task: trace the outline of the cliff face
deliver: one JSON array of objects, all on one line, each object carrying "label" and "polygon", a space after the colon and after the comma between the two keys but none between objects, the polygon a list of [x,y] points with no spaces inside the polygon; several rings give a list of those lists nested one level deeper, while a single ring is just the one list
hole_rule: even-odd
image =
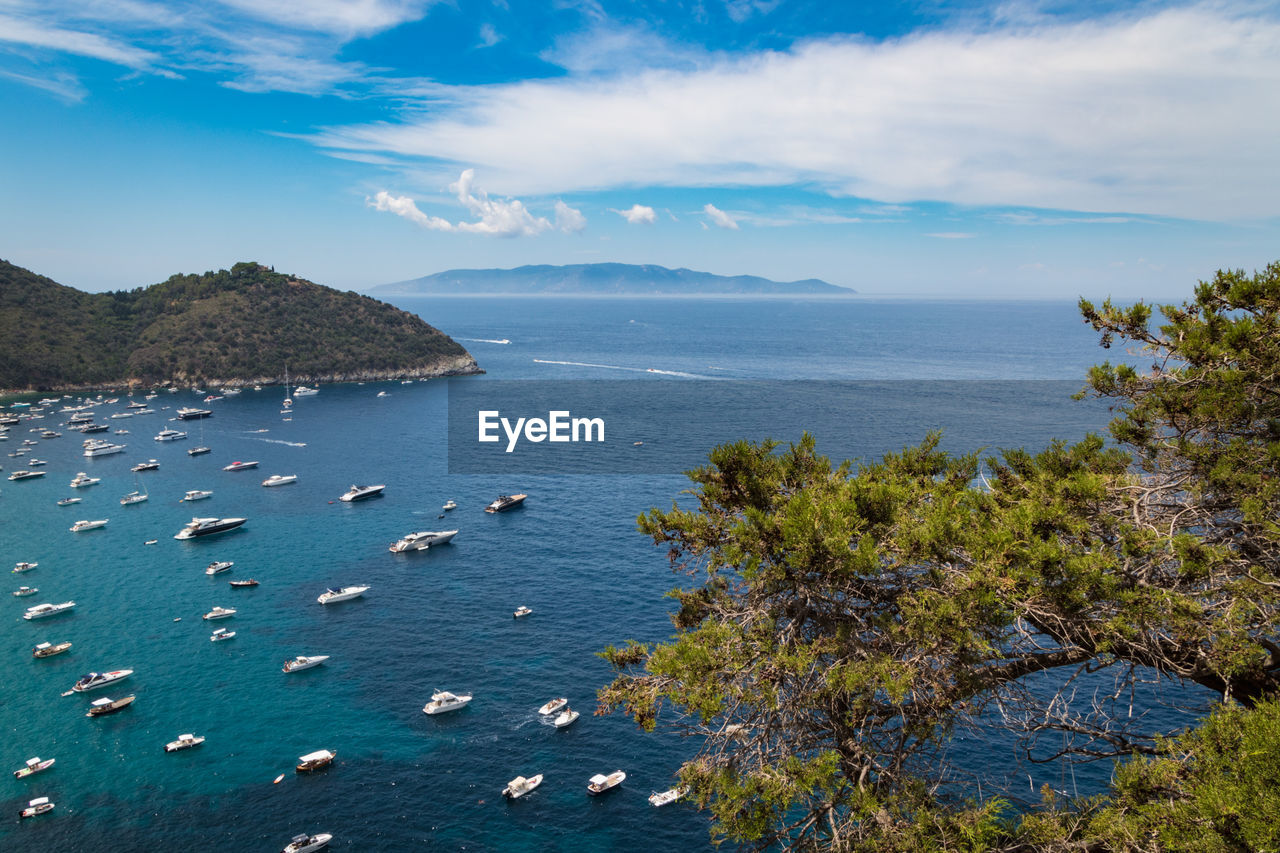
[{"label": "cliff face", "polygon": [[162,283],[125,292],[88,295],[0,260],[0,388],[70,390],[105,386],[184,384],[244,385],[284,382],[286,368],[291,382],[330,382],[457,375],[482,372],[468,352],[449,337],[413,315],[369,297],[338,291],[279,273],[254,263],[239,263],[230,270],[173,277]]}]

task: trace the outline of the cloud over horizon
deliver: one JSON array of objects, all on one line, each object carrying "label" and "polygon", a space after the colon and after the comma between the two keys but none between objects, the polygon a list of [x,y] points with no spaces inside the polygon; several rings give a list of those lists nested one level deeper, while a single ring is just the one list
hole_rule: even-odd
[{"label": "cloud over horizon", "polygon": [[703,212],[717,227],[730,230],[738,230],[739,226],[733,217],[708,202],[704,205]]},{"label": "cloud over horizon", "polygon": [[533,215],[519,199],[491,199],[484,190],[475,185],[473,168],[462,171],[457,181],[449,185],[457,200],[476,220],[453,222],[440,217],[426,214],[418,208],[415,200],[407,196],[395,196],[384,190],[366,201],[367,206],[402,217],[426,229],[440,232],[473,233],[499,237],[533,236],[554,228],[567,233],[577,233],[586,228],[586,220],[580,211],[558,199],[554,206],[556,221],[554,225],[544,217]]},{"label": "cloud over horizon", "polygon": [[613,212],[618,214],[630,224],[638,224],[651,225],[656,222],[656,213],[654,208],[638,204],[634,204],[631,208],[624,210],[616,209],[612,209]]}]

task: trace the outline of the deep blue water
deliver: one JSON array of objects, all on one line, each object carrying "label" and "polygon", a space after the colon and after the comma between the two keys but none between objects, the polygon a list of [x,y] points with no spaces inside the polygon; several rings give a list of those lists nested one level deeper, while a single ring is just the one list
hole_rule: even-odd
[{"label": "deep blue water", "polygon": [[[125,454],[84,460],[74,431],[39,443],[30,454],[49,461],[44,479],[0,484],[0,565],[39,560],[39,568],[10,582],[40,587],[40,595],[0,600],[0,765],[11,771],[32,755],[57,758],[56,767],[29,780],[0,780],[0,849],[88,850],[86,839],[109,839],[112,849],[277,850],[298,831],[332,831],[336,850],[711,850],[705,818],[684,805],[654,810],[646,800],[696,747],[668,733],[643,734],[624,716],[593,717],[595,691],[610,678],[596,651],[629,638],[658,640],[670,633],[664,592],[677,584],[664,556],[633,529],[637,513],[672,502],[686,483],[677,476],[449,476],[446,465],[445,382],[330,386],[295,403],[292,421],[282,420],[278,387],[215,401],[213,418],[178,425],[192,434],[188,442],[153,442],[178,407],[201,399],[188,390],[155,398],[156,414],[106,422],[129,430]],[[750,379],[1079,379],[1103,354],[1068,303],[794,302],[734,300],[399,300],[469,347],[491,379],[652,378],[650,371]],[[193,514],[249,517],[242,531],[188,543],[171,538]],[[410,530],[459,528],[454,544],[408,555],[388,554],[387,545]],[[84,671],[135,668],[130,680],[87,695],[60,696]],[[560,694],[584,714],[574,727],[559,732],[537,719],[536,707]],[[419,710],[435,688],[475,693],[471,707],[430,718]],[[1025,444],[1014,428],[978,419],[961,444]],[[214,644],[201,614],[216,605],[237,607],[235,640]],[[338,751],[336,767],[312,777],[293,774],[296,756],[323,747]],[[101,720],[82,716],[92,697],[138,694],[133,707]],[[618,768],[629,773],[624,788],[599,799],[585,796],[587,777]],[[499,793],[510,777],[540,772],[547,778],[534,794],[510,804]],[[73,613],[30,623],[19,617],[30,604],[68,599],[80,604]],[[363,599],[324,607],[314,600],[327,586],[370,584]],[[353,505],[335,500],[352,482],[388,484],[384,497]],[[10,430],[5,453],[64,419],[52,414]],[[497,494],[520,490],[531,494],[524,508],[497,516],[481,511]],[[54,814],[19,824],[16,814],[27,799],[44,794],[58,803]],[[296,654],[331,654],[323,667],[286,676],[280,662]],[[201,748],[167,756],[161,746],[184,731],[208,736]],[[75,642],[68,654],[35,661],[29,649],[42,640]],[[110,518],[106,529],[73,535],[67,528],[80,518]],[[81,469],[103,478],[102,485],[71,491],[67,482]],[[270,473],[298,474],[297,484],[268,490],[258,484]],[[207,578],[202,569],[213,559],[235,560],[233,572]],[[116,502],[140,483],[151,500],[126,508]],[[214,490],[212,499],[189,505],[177,499],[195,487]],[[222,472],[236,459],[261,461],[254,471]],[[161,470],[133,475],[131,464],[157,458]],[[226,581],[253,576],[262,586],[232,591]],[[185,451],[203,439],[215,452],[192,459]],[[906,425],[899,444],[916,443],[924,431]],[[75,492],[84,503],[63,509],[54,501]],[[445,499],[457,500],[458,510],[437,519]],[[510,617],[520,603],[535,610],[526,620]],[[23,466],[21,459],[2,457],[6,472]]]}]

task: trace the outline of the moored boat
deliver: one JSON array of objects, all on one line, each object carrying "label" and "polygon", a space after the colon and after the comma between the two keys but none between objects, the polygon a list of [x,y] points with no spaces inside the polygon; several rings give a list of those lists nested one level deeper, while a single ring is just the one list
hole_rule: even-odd
[{"label": "moored boat", "polygon": [[421,531],[407,534],[388,548],[391,553],[400,553],[417,550],[425,550],[432,546],[447,544],[460,532],[456,529],[445,531]]},{"label": "moored boat", "polygon": [[548,701],[537,710],[540,715],[548,716],[554,714],[569,703],[567,697],[559,697]]},{"label": "moored boat", "polygon": [[447,512],[457,508],[457,503],[451,499],[450,499],[442,506],[442,510]]},{"label": "moored boat", "polygon": [[471,702],[473,698],[473,694],[454,694],[448,691],[436,691],[432,696],[430,701],[423,707],[423,712],[429,715],[435,715],[461,709]]},{"label": "moored boat", "polygon": [[295,770],[300,773],[313,771],[330,766],[336,757],[336,752],[329,750],[318,750],[299,757],[299,762]]},{"label": "moored boat", "polygon": [[135,504],[147,501],[149,496],[145,491],[134,491],[127,494],[120,499],[120,505],[125,506]]},{"label": "moored boat", "polygon": [[181,407],[176,412],[176,416],[182,420],[189,420],[205,418],[210,416],[214,413],[210,410],[193,407]]},{"label": "moored boat", "polygon": [[554,727],[558,729],[567,727],[577,721],[581,713],[565,706],[563,710],[554,718],[553,723]]},{"label": "moored boat", "polygon": [[675,802],[684,796],[688,791],[687,787],[680,786],[661,792],[652,792],[648,799],[651,805],[658,807],[664,806]]},{"label": "moored boat", "polygon": [[328,833],[319,833],[314,835],[300,834],[294,837],[291,842],[282,849],[281,853],[313,853],[324,848],[332,840],[332,835]]},{"label": "moored boat", "polygon": [[181,440],[188,438],[188,432],[167,428],[160,431],[154,438],[155,441],[163,442]]},{"label": "moored boat", "polygon": [[232,463],[223,467],[223,471],[236,471],[252,469],[257,467],[259,463],[258,461],[243,461],[237,460]]},{"label": "moored boat", "polygon": [[113,700],[105,697],[94,701],[85,716],[92,717],[100,716],[117,712],[130,705],[135,699],[136,695],[130,695],[117,700]]},{"label": "moored boat", "polygon": [[174,752],[199,746],[205,742],[206,738],[189,733],[179,734],[177,739],[168,743],[163,747],[166,753]]},{"label": "moored boat", "polygon": [[338,499],[345,502],[353,502],[368,499],[381,494],[385,488],[385,484],[371,485],[354,485]]},{"label": "moored boat", "polygon": [[521,605],[513,613],[513,618],[521,618],[531,614],[533,612],[531,608],[527,606]]},{"label": "moored boat", "polygon": [[23,618],[27,620],[32,620],[42,618],[71,610],[77,605],[74,601],[68,601],[57,604],[44,603],[30,607],[24,613]]},{"label": "moored boat", "polygon": [[317,601],[323,605],[333,603],[349,600],[362,596],[371,587],[367,586],[351,586],[339,588],[330,588],[317,597]]},{"label": "moored boat", "polygon": [[206,575],[211,576],[215,574],[227,571],[234,565],[234,561],[214,561],[209,564],[205,571]]},{"label": "moored boat", "polygon": [[297,481],[297,475],[280,475],[271,475],[260,484],[265,487],[272,487],[285,485],[293,483]]},{"label": "moored boat", "polygon": [[589,795],[598,795],[607,791],[615,788],[625,780],[626,774],[621,770],[617,770],[607,775],[597,774],[591,777],[587,787]]},{"label": "moored boat", "polygon": [[217,642],[231,639],[236,636],[236,631],[230,631],[224,628],[218,628],[213,631],[209,638],[211,642]]},{"label": "moored boat", "polygon": [[159,464],[157,460],[152,459],[145,462],[139,463],[131,467],[131,472],[141,472],[155,470],[159,470]]},{"label": "moored boat", "polygon": [[75,692],[85,692],[103,687],[124,679],[134,673],[131,668],[100,673],[94,672],[89,673],[79,679],[71,689]]},{"label": "moored boat", "polygon": [[501,793],[511,799],[516,799],[536,789],[543,781],[543,774],[538,774],[531,777],[518,776],[511,780]]},{"label": "moored boat", "polygon": [[12,573],[23,573],[34,569],[38,567],[39,563],[38,562],[18,561],[12,570]]},{"label": "moored boat", "polygon": [[238,528],[246,522],[246,518],[193,518],[191,522],[184,526],[182,530],[174,536],[175,539],[184,540],[226,532]]},{"label": "moored boat", "polygon": [[55,644],[47,642],[43,642],[34,647],[32,651],[35,658],[44,658],[53,656],[64,652],[70,649],[73,645],[69,640]]},{"label": "moored boat", "polygon": [[38,757],[34,757],[27,760],[24,766],[18,770],[14,771],[14,777],[21,779],[49,768],[56,762],[56,759],[51,759],[43,760]]},{"label": "moored boat", "polygon": [[282,670],[283,672],[288,673],[304,670],[317,666],[328,660],[330,656],[326,655],[315,655],[311,656],[299,655],[294,658],[285,661]]},{"label": "moored boat", "polygon": [[502,512],[513,508],[522,505],[528,496],[525,494],[518,494],[514,495],[501,495],[486,507],[485,511],[491,513]]},{"label": "moored boat", "polygon": [[101,478],[93,477],[89,476],[86,472],[79,472],[70,482],[70,487],[75,488],[80,488],[95,485],[99,483]]},{"label": "moored boat", "polygon": [[7,479],[13,481],[17,481],[29,479],[38,478],[45,476],[46,472],[42,471],[20,470],[12,472]]},{"label": "moored boat", "polygon": [[108,519],[102,519],[98,520],[78,520],[69,530],[72,532],[82,532],[104,527],[108,524]]},{"label": "moored boat", "polygon": [[234,580],[229,582],[229,585],[234,588],[245,588],[258,586],[259,582],[251,578],[250,579],[240,580]]},{"label": "moored boat", "polygon": [[68,497],[59,500],[56,502],[58,506],[67,506],[79,503],[83,500],[79,497]]},{"label": "moored boat", "polygon": [[50,802],[49,797],[41,797],[30,800],[28,806],[20,812],[20,818],[28,818],[49,812],[54,808],[54,803]]},{"label": "moored boat", "polygon": [[219,606],[215,606],[212,610],[204,614],[202,618],[207,621],[228,618],[235,615],[237,611],[232,608],[226,608]]},{"label": "moored boat", "polygon": [[39,592],[39,588],[25,586],[21,586],[18,590],[16,590],[11,594],[15,597],[23,597],[35,594]]},{"label": "moored boat", "polygon": [[213,492],[209,490],[188,490],[181,500],[191,502],[208,498],[212,496]]},{"label": "moored boat", "polygon": [[190,448],[187,452],[189,456],[194,456],[206,454],[211,452],[211,448],[207,446],[201,445],[196,447]]}]

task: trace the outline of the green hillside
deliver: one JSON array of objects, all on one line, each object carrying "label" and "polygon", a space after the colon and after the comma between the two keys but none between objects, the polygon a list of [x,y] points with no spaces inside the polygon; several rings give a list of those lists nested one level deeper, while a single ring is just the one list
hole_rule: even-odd
[{"label": "green hillside", "polygon": [[309,382],[475,373],[480,371],[464,348],[417,317],[380,301],[353,293],[345,293],[278,273],[255,263],[240,263],[229,269],[197,275],[177,275],[162,283],[134,290],[89,295],[14,265],[0,262],[0,389],[63,389],[105,385],[191,383],[242,383],[283,381],[286,365],[291,380]]}]

